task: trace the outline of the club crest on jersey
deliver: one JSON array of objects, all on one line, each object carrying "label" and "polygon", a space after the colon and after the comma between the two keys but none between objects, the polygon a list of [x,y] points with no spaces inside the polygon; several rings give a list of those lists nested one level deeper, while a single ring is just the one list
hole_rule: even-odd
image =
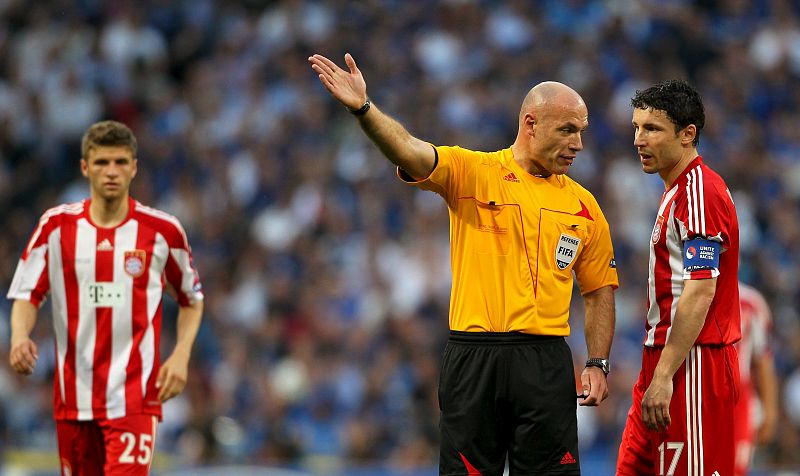
[{"label": "club crest on jersey", "polygon": [[659,215],[654,226],[653,231],[651,236],[651,240],[654,244],[658,242],[660,238],[662,229],[665,219],[663,216]]},{"label": "club crest on jersey", "polygon": [[555,257],[558,268],[562,270],[566,269],[573,261],[577,254],[577,251],[581,241],[579,238],[563,233],[560,236],[559,241],[556,247]]},{"label": "club crest on jersey", "polygon": [[126,273],[134,278],[138,278],[144,273],[145,267],[145,262],[146,254],[144,250],[124,251],[124,269]]}]

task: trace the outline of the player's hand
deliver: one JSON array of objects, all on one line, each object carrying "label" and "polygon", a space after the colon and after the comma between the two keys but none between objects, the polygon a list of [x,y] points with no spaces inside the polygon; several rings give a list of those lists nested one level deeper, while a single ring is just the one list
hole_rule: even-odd
[{"label": "player's hand", "polygon": [[602,369],[595,367],[585,367],[581,374],[582,391],[585,398],[579,404],[582,406],[597,406],[608,397],[609,392],[608,389],[607,379]]},{"label": "player's hand", "polygon": [[159,371],[156,382],[156,387],[159,391],[158,398],[161,402],[165,402],[181,393],[186,386],[188,374],[188,366],[189,356],[175,351],[162,365]]},{"label": "player's hand", "polygon": [[777,419],[775,415],[769,416],[765,415],[761,424],[757,432],[757,440],[756,440],[759,445],[764,445],[770,443],[774,439],[777,427]]},{"label": "player's hand", "polygon": [[664,431],[671,424],[671,420],[669,410],[670,403],[673,392],[673,384],[672,379],[654,379],[644,394],[642,400],[642,416],[643,422],[647,428],[656,431]]},{"label": "player's hand", "polygon": [[17,339],[12,338],[10,354],[9,359],[10,365],[17,373],[25,375],[30,375],[33,371],[36,365],[38,358],[38,349],[35,343],[29,337]]},{"label": "player's hand", "polygon": [[348,52],[344,58],[350,72],[338,67],[335,63],[324,56],[316,54],[308,58],[312,68],[318,75],[321,82],[330,93],[345,106],[351,109],[360,109],[368,99],[365,81],[352,56]]}]

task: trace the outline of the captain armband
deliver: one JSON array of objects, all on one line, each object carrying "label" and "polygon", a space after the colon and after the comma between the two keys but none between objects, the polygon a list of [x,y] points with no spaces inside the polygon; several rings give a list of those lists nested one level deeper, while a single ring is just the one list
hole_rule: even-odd
[{"label": "captain armband", "polygon": [[689,272],[708,269],[719,269],[720,254],[722,249],[721,243],[703,238],[695,238],[684,242],[683,262],[685,271]]}]

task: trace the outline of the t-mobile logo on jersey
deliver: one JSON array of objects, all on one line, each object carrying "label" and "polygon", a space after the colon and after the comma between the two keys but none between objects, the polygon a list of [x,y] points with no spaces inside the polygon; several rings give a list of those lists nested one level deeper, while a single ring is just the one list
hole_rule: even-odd
[{"label": "t-mobile logo on jersey", "polygon": [[85,295],[87,304],[92,307],[119,307],[125,304],[125,286],[119,283],[101,282],[89,283],[86,287]]}]

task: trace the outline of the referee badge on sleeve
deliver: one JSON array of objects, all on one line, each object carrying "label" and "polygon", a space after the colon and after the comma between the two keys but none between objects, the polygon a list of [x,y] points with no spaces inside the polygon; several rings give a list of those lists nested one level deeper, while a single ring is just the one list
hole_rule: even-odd
[{"label": "referee badge on sleeve", "polygon": [[563,233],[560,236],[556,249],[555,255],[556,263],[559,269],[563,270],[570,266],[574,259],[581,241],[582,239]]},{"label": "referee badge on sleeve", "polygon": [[124,269],[127,274],[134,278],[138,278],[144,273],[146,254],[144,250],[138,250],[126,251],[124,253]]}]

